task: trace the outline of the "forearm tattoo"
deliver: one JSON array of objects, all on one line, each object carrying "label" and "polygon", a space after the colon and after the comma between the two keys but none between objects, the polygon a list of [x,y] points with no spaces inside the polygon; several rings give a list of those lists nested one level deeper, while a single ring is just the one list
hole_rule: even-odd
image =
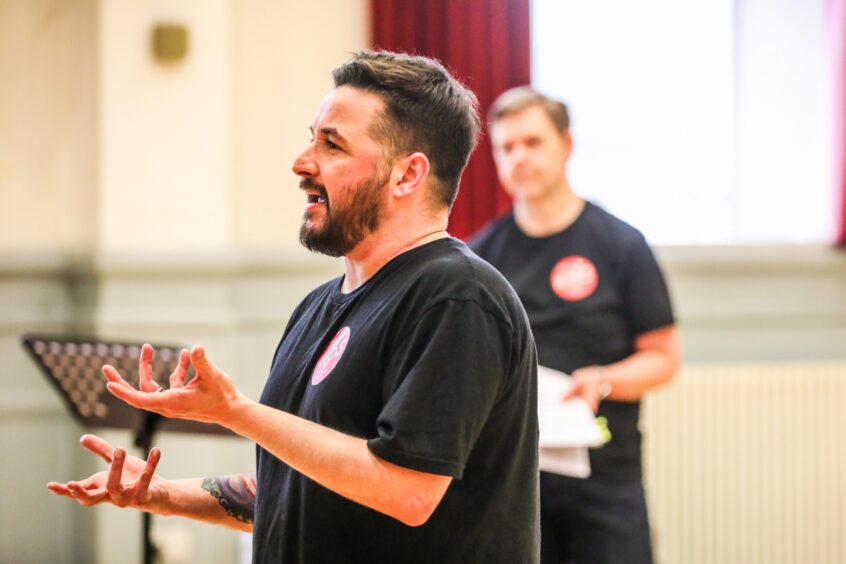
[{"label": "forearm tattoo", "polygon": [[210,493],[212,497],[216,498],[226,514],[243,523],[252,523],[254,518],[256,494],[256,477],[252,475],[235,475],[213,478],[204,478],[201,487]]}]

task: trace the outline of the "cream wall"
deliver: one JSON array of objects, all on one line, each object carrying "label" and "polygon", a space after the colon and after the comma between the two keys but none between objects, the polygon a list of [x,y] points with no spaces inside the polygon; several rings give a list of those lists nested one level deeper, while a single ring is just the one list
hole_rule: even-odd
[{"label": "cream wall", "polygon": [[233,115],[231,144],[233,193],[230,219],[234,226],[232,243],[240,247],[277,248],[281,246],[299,249],[297,234],[303,211],[303,198],[291,169],[294,160],[309,139],[308,127],[311,123],[318,103],[332,86],[330,70],[348,58],[350,53],[367,45],[369,36],[366,0],[321,0],[312,2],[253,0],[239,0],[232,3],[232,46],[233,64],[231,88]]},{"label": "cream wall", "polygon": [[[223,251],[239,248],[298,248],[296,235],[304,203],[290,164],[308,140],[307,128],[321,99],[331,87],[330,70],[367,44],[367,0],[322,0],[307,3],[290,0],[91,0],[39,1],[5,0],[0,3],[0,133],[0,250],[65,250],[102,253]],[[176,22],[189,31],[189,51],[184,61],[162,64],[151,55],[150,32],[156,22]]]},{"label": "cream wall", "polygon": [[[100,131],[99,196],[100,204],[98,249],[104,251],[162,251],[187,249],[206,250],[224,249],[229,245],[231,226],[228,220],[229,166],[228,137],[231,109],[228,89],[230,69],[229,1],[225,0],[142,1],[99,0],[98,80]],[[188,28],[188,54],[182,61],[163,63],[151,56],[150,33],[157,22],[175,22]]]},{"label": "cream wall", "polygon": [[97,2],[93,0],[2,0],[0,4],[0,250],[56,249],[71,250],[90,248],[96,243],[98,208],[97,188],[98,120],[97,89]]}]

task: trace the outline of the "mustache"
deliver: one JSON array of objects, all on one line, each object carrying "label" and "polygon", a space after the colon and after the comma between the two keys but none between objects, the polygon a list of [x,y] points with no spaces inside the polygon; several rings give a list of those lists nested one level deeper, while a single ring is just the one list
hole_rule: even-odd
[{"label": "mustache", "polygon": [[311,178],[302,178],[299,184],[300,190],[305,190],[309,189],[318,191],[323,198],[328,201],[328,195],[324,186],[319,184]]}]

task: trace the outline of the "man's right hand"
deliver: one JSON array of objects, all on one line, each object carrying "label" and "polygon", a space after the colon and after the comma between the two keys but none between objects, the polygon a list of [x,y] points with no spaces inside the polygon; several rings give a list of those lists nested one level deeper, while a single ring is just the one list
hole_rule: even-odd
[{"label": "man's right hand", "polygon": [[108,442],[98,436],[86,434],[80,440],[81,445],[102,458],[109,464],[108,469],[97,473],[81,481],[72,481],[65,483],[51,482],[47,484],[48,489],[56,494],[74,499],[82,505],[89,506],[105,503],[110,503],[119,507],[129,507],[152,513],[165,513],[168,505],[167,483],[154,472],[161,456],[159,449],[153,447],[146,461],[136,457],[127,455],[124,449],[112,447]]}]

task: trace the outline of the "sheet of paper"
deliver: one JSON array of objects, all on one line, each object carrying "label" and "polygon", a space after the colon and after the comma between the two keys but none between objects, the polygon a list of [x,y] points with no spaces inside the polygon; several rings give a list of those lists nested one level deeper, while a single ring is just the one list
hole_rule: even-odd
[{"label": "sheet of paper", "polygon": [[579,397],[564,402],[563,398],[571,386],[570,378],[566,374],[543,366],[538,366],[538,393],[539,441],[539,460],[541,470],[586,479],[591,473],[588,448],[603,444],[602,436],[596,424],[594,415],[585,401]]},{"label": "sheet of paper", "polygon": [[561,475],[570,476],[578,478],[585,478],[589,477],[591,470],[588,449],[585,447],[574,447],[572,448],[543,448],[539,449],[539,461],[541,470]]},{"label": "sheet of paper", "polygon": [[540,436],[540,446],[546,448],[581,447],[600,446],[603,442],[601,433],[595,421],[595,416],[586,402],[579,397],[564,402],[563,398],[571,386],[569,375],[539,365],[538,370],[538,409]]}]

